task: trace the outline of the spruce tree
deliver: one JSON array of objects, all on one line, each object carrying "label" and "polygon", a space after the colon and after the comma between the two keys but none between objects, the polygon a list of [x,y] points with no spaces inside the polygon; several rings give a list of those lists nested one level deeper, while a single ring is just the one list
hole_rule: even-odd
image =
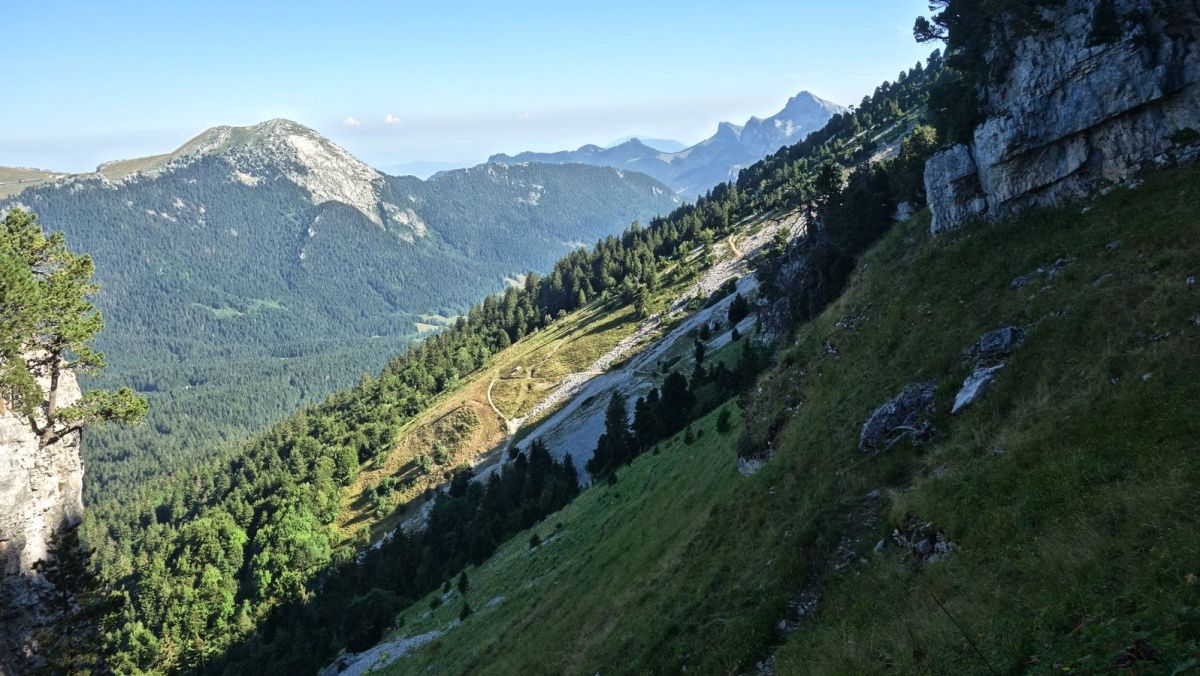
[{"label": "spruce tree", "polygon": [[731,325],[735,327],[739,323],[749,314],[749,305],[746,299],[739,292],[735,296],[728,309],[728,318]]},{"label": "spruce tree", "polygon": [[629,431],[625,396],[618,391],[613,393],[605,413],[605,432],[601,435],[592,459],[587,463],[587,468],[593,475],[605,476],[630,460],[634,452],[634,443],[632,435]]}]

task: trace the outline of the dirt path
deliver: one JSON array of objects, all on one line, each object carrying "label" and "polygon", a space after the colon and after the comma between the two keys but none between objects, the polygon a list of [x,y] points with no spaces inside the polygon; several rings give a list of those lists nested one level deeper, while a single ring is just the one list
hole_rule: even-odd
[{"label": "dirt path", "polygon": [[492,395],[492,391],[495,384],[499,378],[500,373],[498,369],[489,384],[487,391],[487,399],[488,403],[497,416],[504,422],[507,433],[510,438],[520,428],[520,419],[510,419],[495,405]]}]

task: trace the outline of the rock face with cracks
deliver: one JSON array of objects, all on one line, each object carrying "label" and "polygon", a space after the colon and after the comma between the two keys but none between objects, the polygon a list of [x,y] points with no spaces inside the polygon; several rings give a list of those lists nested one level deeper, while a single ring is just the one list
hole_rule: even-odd
[{"label": "rock face with cracks", "polygon": [[[55,590],[35,565],[49,559],[56,536],[64,530],[78,524],[83,514],[82,490],[83,464],[79,454],[80,434],[73,434],[58,443],[42,447],[26,419],[13,413],[0,399],[0,675],[27,673],[38,666],[36,647],[31,641],[31,632],[51,619],[46,601]],[[79,399],[80,392],[73,375],[65,374],[59,389],[59,404],[69,406]]]},{"label": "rock face with cracks", "polygon": [[1002,78],[982,91],[985,120],[974,129],[970,142],[951,147],[933,156],[926,165],[925,180],[934,234],[955,228],[974,217],[997,217],[1030,206],[1052,204],[1128,180],[1144,167],[1194,161],[1200,147],[1185,140],[1187,131],[1200,128],[1200,8],[1188,2],[1159,3],[1152,0],[1114,0],[1121,33],[1114,41],[1096,40],[1094,30],[1098,3],[1093,0],[1069,0],[1042,12],[1049,28],[1018,37],[1005,30],[989,50],[992,63],[1008,62]]}]

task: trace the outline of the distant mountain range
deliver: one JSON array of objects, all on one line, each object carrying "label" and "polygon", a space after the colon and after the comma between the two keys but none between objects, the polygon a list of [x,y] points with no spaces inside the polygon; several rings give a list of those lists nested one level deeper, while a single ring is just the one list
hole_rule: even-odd
[{"label": "distant mountain range", "polygon": [[780,112],[763,120],[753,116],[743,126],[722,121],[713,136],[690,147],[680,149],[672,148],[669,142],[631,138],[610,147],[587,144],[576,150],[545,153],[523,152],[513,156],[498,154],[489,158],[488,162],[509,164],[527,162],[558,164],[576,163],[597,166],[610,166],[644,173],[665,183],[687,198],[702,194],[718,183],[736,178],[738,171],[783,147],[800,141],[809,133],[822,127],[833,115],[845,112],[845,108],[804,91],[791,98]]},{"label": "distant mountain range", "polygon": [[[176,457],[197,451],[212,436],[235,437],[378,368],[414,338],[447,323],[472,304],[527,271],[545,269],[570,249],[671,210],[682,201],[668,186],[637,172],[577,165],[488,165],[445,172],[429,180],[384,175],[312,130],[284,119],[248,126],[209,129],[169,154],[104,164],[91,174],[63,175],[26,170],[0,170],[9,198],[0,197],[0,210],[19,203],[35,212],[46,229],[65,232],[71,248],[92,254],[102,288],[97,300],[108,324],[100,340],[112,366],[104,376],[114,382],[132,382],[151,395],[151,426],[113,434],[134,435],[107,449],[105,432],[89,436],[89,456]],[[162,453],[155,438],[183,447],[180,452]],[[88,469],[104,474],[103,462]]]}]

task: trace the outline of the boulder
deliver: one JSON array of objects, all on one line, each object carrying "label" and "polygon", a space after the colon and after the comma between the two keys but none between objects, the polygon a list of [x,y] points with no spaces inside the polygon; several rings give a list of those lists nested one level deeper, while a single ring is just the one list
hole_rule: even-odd
[{"label": "boulder", "polygon": [[863,452],[876,452],[890,447],[906,436],[918,440],[927,439],[932,429],[926,418],[931,411],[936,387],[936,382],[926,382],[907,386],[903,391],[873,411],[861,429],[859,447]]},{"label": "boulder", "polygon": [[994,379],[995,373],[1004,367],[1004,362],[993,366],[977,366],[965,380],[956,397],[951,413],[956,414],[964,407],[977,399],[986,385]]},{"label": "boulder", "polygon": [[1018,345],[1025,335],[1025,329],[1015,326],[1008,326],[985,333],[975,344],[971,350],[972,356],[977,360],[984,362],[997,360],[1009,354]]}]

